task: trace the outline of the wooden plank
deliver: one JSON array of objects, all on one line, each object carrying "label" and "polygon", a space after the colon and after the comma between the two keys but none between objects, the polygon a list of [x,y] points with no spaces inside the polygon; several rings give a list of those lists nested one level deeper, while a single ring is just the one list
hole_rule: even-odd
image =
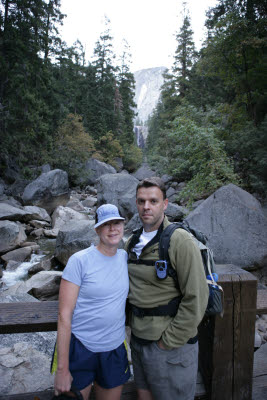
[{"label": "wooden plank", "polygon": [[0,333],[23,333],[30,332],[53,331],[57,330],[58,301],[49,301],[45,302],[36,302],[14,303],[0,303]]},{"label": "wooden plank", "polygon": [[267,314],[267,290],[265,289],[261,289],[257,291],[257,314]]},{"label": "wooden plank", "polygon": [[223,265],[221,266],[216,266],[219,277],[219,282],[222,286],[224,290],[224,317],[217,316],[209,321],[203,322],[200,327],[200,368],[210,400],[251,400],[252,377],[256,304],[257,279],[250,273],[232,265]]},{"label": "wooden plank", "polygon": [[251,274],[239,274],[240,290],[240,303],[236,311],[238,315],[238,324],[235,328],[234,357],[234,390],[233,399],[251,399],[252,393],[253,366],[254,350],[255,328],[257,291],[257,282]]},{"label": "wooden plank", "polygon": [[[52,397],[54,393],[53,390],[45,390],[47,391],[32,393],[17,394],[0,396],[0,400],[51,400]],[[121,400],[137,400],[137,395],[136,388],[134,382],[129,382],[124,385]],[[198,393],[198,386],[196,390],[195,400],[207,400],[205,393],[203,393],[201,389]],[[95,400],[95,395],[93,391],[92,392],[90,398],[90,400]]]}]

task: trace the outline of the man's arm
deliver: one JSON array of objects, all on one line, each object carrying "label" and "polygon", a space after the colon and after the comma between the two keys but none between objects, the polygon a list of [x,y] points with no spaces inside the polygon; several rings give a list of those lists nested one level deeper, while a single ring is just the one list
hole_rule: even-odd
[{"label": "man's arm", "polygon": [[176,270],[180,289],[183,296],[176,315],[162,335],[159,345],[168,349],[184,345],[189,339],[197,334],[197,328],[203,317],[207,306],[209,291],[200,252],[193,238],[185,231],[179,229],[173,233],[171,239],[169,253],[171,264]]}]

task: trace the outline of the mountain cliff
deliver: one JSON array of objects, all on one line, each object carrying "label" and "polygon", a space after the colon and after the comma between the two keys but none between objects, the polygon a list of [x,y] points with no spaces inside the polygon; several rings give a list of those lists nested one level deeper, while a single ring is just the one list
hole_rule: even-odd
[{"label": "mountain cliff", "polygon": [[134,73],[134,77],[136,82],[135,96],[134,100],[137,105],[136,111],[137,113],[137,119],[141,125],[145,123],[155,107],[158,101],[160,93],[160,89],[163,83],[163,73],[168,69],[165,67],[158,67],[154,68],[144,69],[138,71]]}]

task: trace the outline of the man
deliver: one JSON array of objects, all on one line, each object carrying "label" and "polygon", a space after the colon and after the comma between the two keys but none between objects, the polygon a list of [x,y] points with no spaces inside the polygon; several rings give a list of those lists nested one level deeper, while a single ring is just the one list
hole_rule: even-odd
[{"label": "man", "polygon": [[197,328],[204,315],[208,299],[208,289],[200,252],[192,237],[182,229],[175,230],[171,237],[169,255],[172,267],[176,270],[179,284],[178,288],[173,278],[169,276],[162,280],[157,277],[155,266],[155,261],[159,260],[159,241],[161,233],[170,223],[164,213],[168,205],[164,183],[159,178],[155,177],[144,180],[138,184],[136,192],[136,203],[143,226],[130,237],[126,245],[129,258],[128,265],[130,283],[129,300],[131,313],[130,322],[132,334],[131,339],[131,347],[134,376],[138,392],[138,400],[190,400],[194,399],[197,374],[198,358]]}]

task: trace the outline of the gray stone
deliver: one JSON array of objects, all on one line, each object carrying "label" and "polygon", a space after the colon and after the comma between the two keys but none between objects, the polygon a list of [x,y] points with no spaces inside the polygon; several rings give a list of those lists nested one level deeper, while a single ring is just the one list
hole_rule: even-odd
[{"label": "gray stone", "polygon": [[175,222],[180,221],[187,215],[188,211],[185,207],[177,206],[179,205],[175,204],[169,202],[168,205],[168,206],[165,212],[166,215],[170,221]]},{"label": "gray stone", "polygon": [[140,181],[146,178],[148,178],[156,176],[157,174],[155,171],[151,170],[151,169],[147,163],[145,163],[141,165],[141,166],[136,172],[131,175]]},{"label": "gray stone", "polygon": [[27,237],[25,233],[25,231],[23,227],[19,222],[5,221],[0,221],[0,253],[4,253],[14,249],[20,245],[21,243],[25,241]]},{"label": "gray stone", "polygon": [[94,185],[99,177],[105,174],[116,174],[116,169],[110,165],[93,158],[91,158],[86,162],[83,170],[83,174],[79,179],[79,184],[84,186],[85,185]]},{"label": "gray stone", "polygon": [[42,173],[46,173],[50,171],[51,171],[51,166],[49,164],[45,164],[41,166],[41,171]]},{"label": "gray stone", "polygon": [[109,203],[113,204],[117,206],[122,216],[130,219],[137,211],[135,198],[136,196],[136,188],[139,181],[131,175],[127,175],[120,173],[114,175],[108,174],[103,176],[99,178],[97,186],[98,194],[98,204],[102,204]]},{"label": "gray stone", "polygon": [[203,232],[208,238],[208,245],[214,252],[215,261],[220,264],[225,263],[245,267],[258,263],[267,255],[267,220],[262,211],[260,203],[250,194],[233,184],[229,184],[219,189],[192,212],[188,215],[186,219],[191,226]]},{"label": "gray stone", "polygon": [[40,207],[34,206],[25,206],[24,208],[24,212],[25,210],[27,214],[24,218],[24,221],[36,220],[43,221],[50,223],[51,221],[51,219],[49,215],[46,210],[46,209]]},{"label": "gray stone", "polygon": [[84,214],[83,214],[68,207],[58,206],[54,211],[52,215],[52,226],[53,230],[59,230],[67,224],[71,222],[85,220],[85,221],[89,221],[89,219],[88,215]]},{"label": "gray stone", "polygon": [[9,260],[11,261],[8,261],[6,265],[5,270],[11,272],[11,271],[15,271],[21,264],[22,263],[13,260]]},{"label": "gray stone", "polygon": [[11,251],[1,256],[1,259],[6,263],[8,263],[10,260],[21,263],[27,260],[29,260],[32,252],[32,248],[30,246],[28,247],[22,247]]},{"label": "gray stone", "polygon": [[27,343],[23,342],[21,343],[16,343],[13,347],[9,348],[6,354],[0,356],[0,377],[1,395],[42,391],[52,387],[54,378],[50,373],[50,364],[51,360],[50,357],[38,351]]},{"label": "gray stone", "polygon": [[30,225],[35,228],[37,229],[42,228],[43,228],[43,229],[48,227],[49,225],[50,224],[44,221],[32,220],[28,222],[30,223]]},{"label": "gray stone", "polygon": [[94,221],[85,221],[82,220],[66,224],[60,231],[59,231],[56,242],[55,257],[61,264],[66,265],[68,260],[71,255],[79,251],[88,247],[92,244],[98,244],[98,237],[94,229]]},{"label": "gray stone", "polygon": [[44,233],[44,229],[42,228],[37,228],[39,229],[34,229],[31,233],[31,235],[37,238],[37,239],[41,237],[41,235],[42,237]]},{"label": "gray stone", "polygon": [[71,199],[71,201],[70,199],[66,205],[66,207],[70,208],[78,212],[83,211],[85,211],[84,205],[77,199]]},{"label": "gray stone", "polygon": [[59,205],[64,204],[68,201],[69,197],[69,191],[68,176],[66,172],[59,169],[56,169],[42,174],[28,185],[27,185],[24,191],[22,198],[25,205],[33,205],[41,207],[46,209],[49,214]]},{"label": "gray stone", "polygon": [[0,182],[0,196],[2,196],[4,194],[5,190],[5,185],[4,184]]},{"label": "gray stone", "polygon": [[18,221],[23,221],[23,216],[24,218],[27,214],[25,210],[18,208],[6,203],[0,203],[0,220],[4,220],[15,221],[20,220]]},{"label": "gray stone", "polygon": [[19,282],[5,290],[5,295],[15,295],[28,293],[29,294],[40,300],[57,300],[58,298],[59,285],[60,283],[62,272],[58,271],[42,271],[32,276],[32,277],[26,281]]},{"label": "gray stone", "polygon": [[36,264],[31,267],[28,271],[28,275],[30,276],[35,274],[41,271],[47,271],[51,270],[52,266],[52,263],[50,258],[43,260]]},{"label": "gray stone", "polygon": [[142,222],[141,221],[138,213],[136,213],[130,220],[127,224],[125,230],[131,234],[133,231],[134,230],[138,229],[142,226]]},{"label": "gray stone", "polygon": [[[6,303],[25,302],[37,302],[40,301],[35,298],[26,293],[12,294],[8,294],[7,291],[3,291],[5,292],[0,293],[0,303]],[[5,336],[9,336],[7,335],[1,335],[2,337]],[[15,336],[17,335],[12,335]],[[1,343],[2,345],[2,342]]]},{"label": "gray stone", "polygon": [[85,207],[89,207],[87,208],[94,207],[97,203],[97,198],[92,196],[88,196],[82,201],[82,205]]},{"label": "gray stone", "polygon": [[12,185],[10,185],[6,191],[6,194],[9,195],[20,198],[22,195],[26,186],[30,183],[29,182],[28,180],[20,179],[21,178],[17,179],[16,180]]},{"label": "gray stone", "polygon": [[48,230],[49,229],[44,229],[44,235],[49,238],[56,238],[58,234],[59,230],[58,229],[54,229]]},{"label": "gray stone", "polygon": [[262,341],[261,337],[257,331],[255,331],[254,346],[255,348],[259,348],[261,346],[262,342]]},{"label": "gray stone", "polygon": [[22,209],[24,208],[20,202],[17,200],[13,198],[15,197],[4,195],[2,195],[0,199],[0,203],[5,203],[10,205],[16,208]]}]

